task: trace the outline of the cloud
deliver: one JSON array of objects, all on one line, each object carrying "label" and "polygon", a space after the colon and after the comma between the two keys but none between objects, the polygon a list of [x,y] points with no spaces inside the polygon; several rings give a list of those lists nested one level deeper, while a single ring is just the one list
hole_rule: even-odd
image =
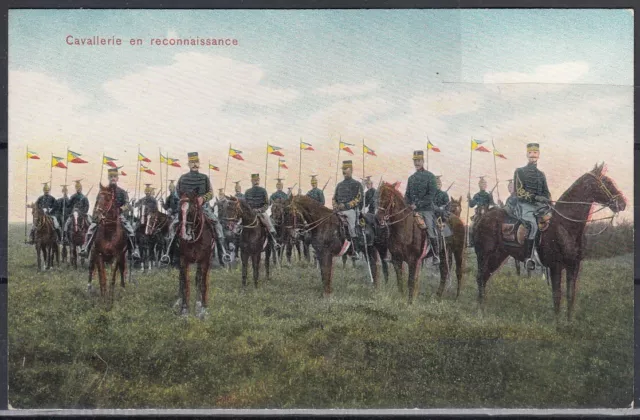
[{"label": "cloud", "polygon": [[172,29],[170,29],[167,33],[166,38],[170,39],[173,38],[179,38],[179,37],[176,31]]},{"label": "cloud", "polygon": [[502,72],[488,73],[484,75],[484,83],[501,84],[519,83],[554,84],[570,84],[578,80],[583,76],[587,74],[589,70],[589,64],[583,61],[578,61],[574,62],[567,62],[558,64],[544,65],[537,66],[533,72],[526,73],[520,72]]},{"label": "cloud", "polygon": [[376,81],[369,81],[364,83],[351,85],[345,84],[335,84],[318,88],[313,91],[317,94],[328,96],[355,96],[365,94],[377,90],[380,84]]},{"label": "cloud", "polygon": [[478,93],[470,91],[464,92],[449,91],[425,96],[415,97],[410,100],[410,106],[413,111],[420,114],[429,114],[435,116],[448,116],[467,113],[477,110],[484,99]]}]

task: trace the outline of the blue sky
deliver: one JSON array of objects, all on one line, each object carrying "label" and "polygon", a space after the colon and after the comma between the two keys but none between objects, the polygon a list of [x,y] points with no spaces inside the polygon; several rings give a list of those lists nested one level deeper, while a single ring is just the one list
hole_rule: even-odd
[{"label": "blue sky", "polygon": [[[264,170],[264,144],[268,141],[285,148],[289,167],[299,167],[297,143],[301,136],[319,150],[304,163],[303,174],[326,171],[325,179],[335,171],[337,137],[356,144],[364,138],[380,157],[370,159],[370,171],[383,173],[391,181],[405,181],[413,166],[396,159],[424,146],[426,135],[444,150],[431,161],[434,171],[456,180],[455,194],[465,194],[468,174],[467,142],[471,136],[494,138],[500,151],[514,157],[499,168],[499,179],[507,179],[521,162],[522,146],[529,141],[543,141],[543,161],[558,193],[595,162],[596,157],[621,164],[611,165],[619,184],[632,188],[630,148],[633,138],[633,16],[628,10],[306,10],[302,11],[12,10],[9,15],[10,127],[11,153],[21,154],[26,143],[40,153],[63,153],[66,145],[97,162],[102,154],[117,155],[132,173],[137,143],[153,153],[159,148],[184,160],[190,148],[225,168],[228,142],[245,151],[245,163],[230,166],[230,179],[243,179],[256,170]],[[149,38],[180,37],[231,37],[240,41],[236,47],[150,47]],[[121,37],[125,46],[67,46],[66,35],[82,38],[96,35]],[[16,197],[24,190],[24,163],[21,158],[14,162]],[[478,156],[472,171],[474,177],[493,172],[493,161]],[[95,167],[72,167],[70,176],[99,180]],[[48,178],[49,166],[33,164],[30,169],[38,177]],[[128,38],[143,38],[144,47],[127,46]],[[32,196],[37,197],[41,180],[33,181]],[[297,182],[297,171],[290,171],[289,180]],[[220,185],[219,174],[215,174],[214,187]],[[566,166],[566,152],[573,156]],[[353,159],[362,160],[360,149]]]}]

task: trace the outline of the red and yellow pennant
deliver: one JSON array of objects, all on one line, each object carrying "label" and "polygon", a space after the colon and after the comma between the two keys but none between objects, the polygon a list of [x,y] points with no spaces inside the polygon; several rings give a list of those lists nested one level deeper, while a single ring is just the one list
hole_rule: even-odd
[{"label": "red and yellow pennant", "polygon": [[27,152],[27,159],[40,159],[36,152],[28,151]]},{"label": "red and yellow pennant", "polygon": [[300,148],[303,150],[314,151],[314,149],[310,143],[302,142],[300,142]]},{"label": "red and yellow pennant", "polygon": [[288,169],[287,164],[286,166],[285,160],[279,159],[279,167],[284,169]]},{"label": "red and yellow pennant", "polygon": [[365,153],[373,156],[377,156],[374,150],[370,148],[363,144],[363,153]]},{"label": "red and yellow pennant", "polygon": [[64,162],[64,158],[55,156],[52,156],[51,162],[51,166],[63,169],[66,169],[67,167]]},{"label": "red and yellow pennant", "polygon": [[140,165],[140,172],[144,172],[149,174],[151,175],[155,175],[155,172],[154,172],[149,168],[143,165]]},{"label": "red and yellow pennant", "polygon": [[229,156],[235,159],[243,161],[244,160],[241,154],[243,152],[241,151],[236,149],[230,148],[229,151]]},{"label": "red and yellow pennant", "polygon": [[209,169],[216,171],[220,171],[219,167],[215,166],[216,165],[209,164]]},{"label": "red and yellow pennant", "polygon": [[103,156],[103,165],[106,165],[115,168],[117,168],[115,161],[118,160],[107,156]]},{"label": "red and yellow pennant", "polygon": [[481,145],[486,142],[486,140],[482,140],[472,139],[471,146],[472,151],[489,152],[491,151],[489,150],[483,146]]},{"label": "red and yellow pennant", "polygon": [[340,141],[339,146],[340,150],[343,150],[352,155],[353,155],[353,151],[351,150],[349,146],[356,146],[353,144],[347,143]]},{"label": "red and yellow pennant", "polygon": [[267,151],[267,153],[272,154],[278,156],[284,156],[284,154],[279,151],[283,149],[281,147],[273,146],[268,144]]},{"label": "red and yellow pennant", "polygon": [[434,152],[441,152],[441,150],[432,143],[429,141],[428,140],[427,148],[428,150],[432,150]]},{"label": "red and yellow pennant", "polygon": [[150,163],[151,161],[150,159],[145,156],[141,153],[139,151],[138,156],[138,161],[141,161]]},{"label": "red and yellow pennant", "polygon": [[88,163],[87,161],[81,158],[81,154],[68,150],[67,157],[67,162],[70,163],[74,163],[79,164]]}]

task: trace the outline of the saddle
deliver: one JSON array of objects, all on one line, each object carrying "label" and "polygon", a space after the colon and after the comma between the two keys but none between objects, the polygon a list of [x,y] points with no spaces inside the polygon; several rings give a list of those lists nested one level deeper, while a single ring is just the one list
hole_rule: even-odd
[{"label": "saddle", "polygon": [[[529,223],[521,218],[519,207],[505,206],[505,210],[508,216],[503,220],[501,227],[502,235],[506,245],[511,246],[523,246],[531,228],[530,229]],[[535,213],[535,215],[538,225],[538,235],[536,235],[536,243],[539,238],[539,233],[546,231],[548,229],[552,215],[548,208],[542,208]]]},{"label": "saddle", "polygon": [[[452,235],[452,232],[446,218],[442,216],[436,216],[435,224],[434,228],[438,236],[442,235],[446,238]],[[421,230],[426,230],[427,226],[425,221],[420,213],[416,212],[414,215],[416,222]]]}]

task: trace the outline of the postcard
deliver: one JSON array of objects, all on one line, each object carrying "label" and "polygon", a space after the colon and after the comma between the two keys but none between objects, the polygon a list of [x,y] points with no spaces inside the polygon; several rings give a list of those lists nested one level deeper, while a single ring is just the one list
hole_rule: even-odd
[{"label": "postcard", "polygon": [[633,400],[633,10],[616,9],[178,10],[14,10],[9,10],[9,243],[8,248],[9,402],[14,409],[306,409],[627,408]]}]

